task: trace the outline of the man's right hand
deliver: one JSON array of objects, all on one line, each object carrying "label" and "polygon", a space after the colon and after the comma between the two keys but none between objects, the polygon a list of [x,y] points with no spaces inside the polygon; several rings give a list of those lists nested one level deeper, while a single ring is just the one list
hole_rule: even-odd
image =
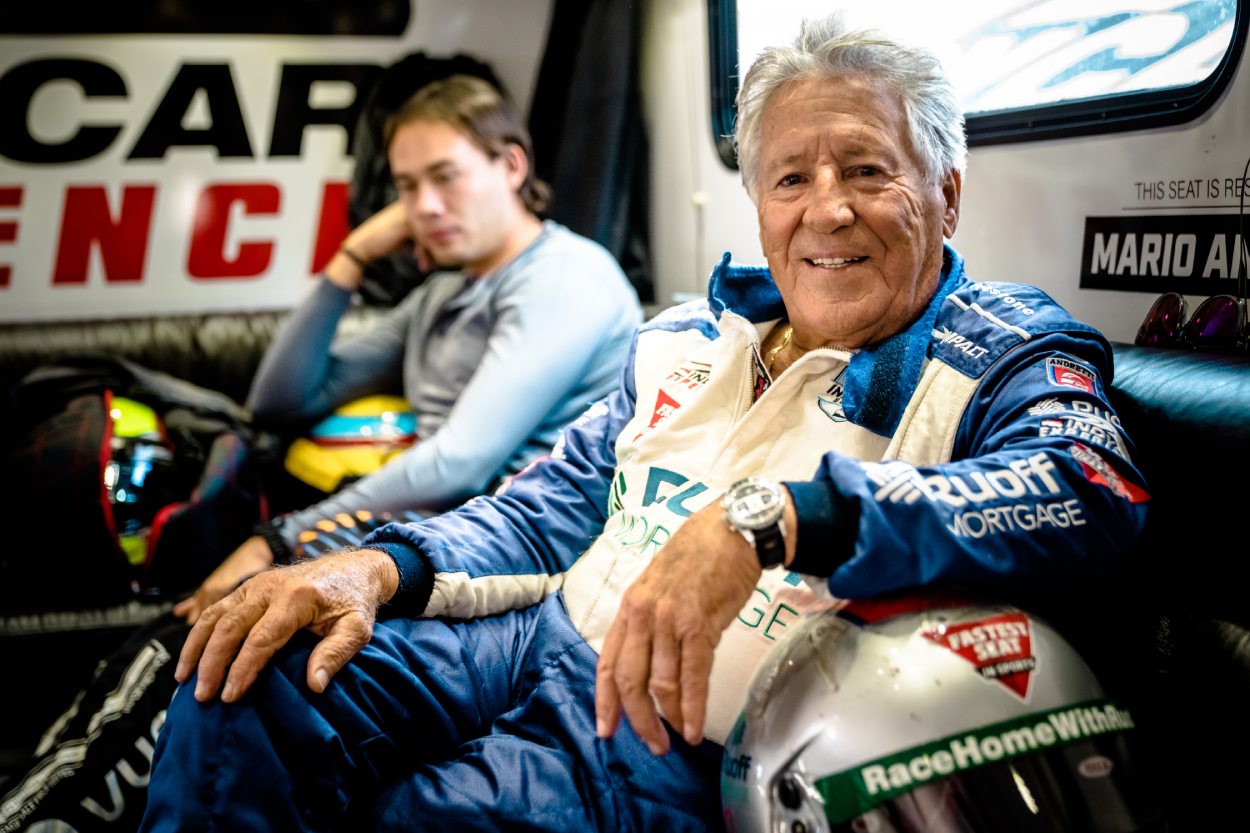
[{"label": "man's right hand", "polygon": [[268,660],[300,629],[306,627],[324,638],[311,652],[307,670],[307,683],[314,692],[323,692],[331,678],[369,641],[378,606],[389,600],[398,588],[399,574],[392,559],[384,552],[365,549],[334,554],[255,576],[226,598],[204,610],[183,647],[174,676],[181,683],[187,682],[198,665],[199,675],[194,697],[201,702],[211,699],[225,681],[221,700],[231,703],[244,695]]},{"label": "man's right hand", "polygon": [[223,598],[233,590],[244,577],[266,569],[273,564],[273,555],[269,546],[261,536],[253,536],[247,540],[212,572],[191,597],[184,600],[172,609],[176,616],[185,617],[187,624],[194,625],[207,607]]},{"label": "man's right hand", "polygon": [[[395,253],[414,239],[402,203],[397,201],[378,212],[352,231],[341,246],[367,262]],[[359,285],[364,273],[359,265],[340,251],[328,263],[325,270],[326,277],[332,282],[349,291],[354,291]]]}]

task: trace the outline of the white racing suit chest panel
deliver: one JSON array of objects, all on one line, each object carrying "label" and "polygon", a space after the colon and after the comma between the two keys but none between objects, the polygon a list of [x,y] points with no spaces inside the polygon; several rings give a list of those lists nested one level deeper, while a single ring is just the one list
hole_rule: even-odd
[{"label": "white racing suit chest panel", "polygon": [[[573,623],[595,651],[600,651],[624,592],[689,514],[717,501],[737,479],[763,475],[777,481],[810,480],[828,451],[873,463],[887,458],[891,440],[846,420],[840,409],[841,381],[851,356],[843,351],[819,350],[805,355],[779,376],[752,407],[758,327],[728,311],[719,318],[720,338],[656,330],[639,335],[635,364],[636,406],[634,416],[616,440],[617,463],[604,532],[564,577],[564,598]],[[745,700],[749,680],[762,657],[797,617],[829,602],[814,595],[795,573],[776,567],[765,572],[741,613],[722,635],[712,668],[705,736],[722,744]],[[976,386],[939,361],[931,361],[906,413],[913,416],[920,408],[952,409],[953,418],[938,421],[940,429],[906,431],[911,420],[905,415],[898,434],[905,437],[899,451],[918,462],[949,455],[959,417]],[[953,381],[959,401],[923,404],[927,393],[947,398]]]},{"label": "white racing suit chest panel", "polygon": [[938,359],[928,359],[925,364],[921,377],[882,460],[900,459],[919,467],[940,464],[950,460],[959,423],[968,404],[981,381],[981,377],[971,378]]}]

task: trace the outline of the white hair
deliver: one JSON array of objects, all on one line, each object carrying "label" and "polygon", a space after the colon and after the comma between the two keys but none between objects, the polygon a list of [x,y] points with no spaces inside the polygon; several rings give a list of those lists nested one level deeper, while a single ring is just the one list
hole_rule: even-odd
[{"label": "white hair", "polygon": [[768,48],[760,54],[748,72],[737,96],[738,118],[734,138],[743,182],[753,200],[757,197],[757,171],[763,110],[774,92],[795,81],[860,75],[886,82],[900,98],[908,126],[913,152],[928,183],[940,182],[951,169],[964,173],[967,153],[963,114],[954,90],[935,55],[924,49],[904,46],[873,30],[852,31],[847,28],[838,12],[820,21],[804,21],[793,45]]}]

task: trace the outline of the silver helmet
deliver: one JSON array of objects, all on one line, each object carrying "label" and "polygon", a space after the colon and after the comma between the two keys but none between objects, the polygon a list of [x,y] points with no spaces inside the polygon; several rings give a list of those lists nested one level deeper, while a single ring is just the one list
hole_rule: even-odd
[{"label": "silver helmet", "polygon": [[728,833],[816,833],[821,830],[866,833],[1041,833],[1130,833],[1165,829],[1154,804],[1139,780],[1127,744],[1134,722],[1125,707],[1107,698],[1090,670],[1063,638],[1038,618],[1010,606],[972,603],[949,595],[929,593],[880,598],[809,616],[773,648],[754,678],[746,705],[726,743],[721,780],[724,817]]}]

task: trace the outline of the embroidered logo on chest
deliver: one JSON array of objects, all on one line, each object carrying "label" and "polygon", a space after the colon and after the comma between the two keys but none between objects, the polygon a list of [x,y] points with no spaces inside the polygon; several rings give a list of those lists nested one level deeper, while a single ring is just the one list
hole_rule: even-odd
[{"label": "embroidered logo on chest", "polygon": [[755,383],[753,387],[753,402],[758,400],[771,385],[772,381],[757,349],[752,350],[753,365],[755,376]]},{"label": "embroidered logo on chest", "polygon": [[842,405],[847,368],[843,368],[832,381],[823,396],[818,396],[818,406],[823,413],[836,423],[847,421]]},{"label": "embroidered logo on chest", "polygon": [[652,417],[648,425],[634,437],[634,442],[645,433],[666,421],[681,407],[681,403],[678,402],[661,389],[658,393]]},{"label": "embroidered logo on chest", "polygon": [[693,361],[684,363],[666,377],[666,381],[671,382],[691,390],[697,390],[709,382],[712,365],[708,363]]}]

